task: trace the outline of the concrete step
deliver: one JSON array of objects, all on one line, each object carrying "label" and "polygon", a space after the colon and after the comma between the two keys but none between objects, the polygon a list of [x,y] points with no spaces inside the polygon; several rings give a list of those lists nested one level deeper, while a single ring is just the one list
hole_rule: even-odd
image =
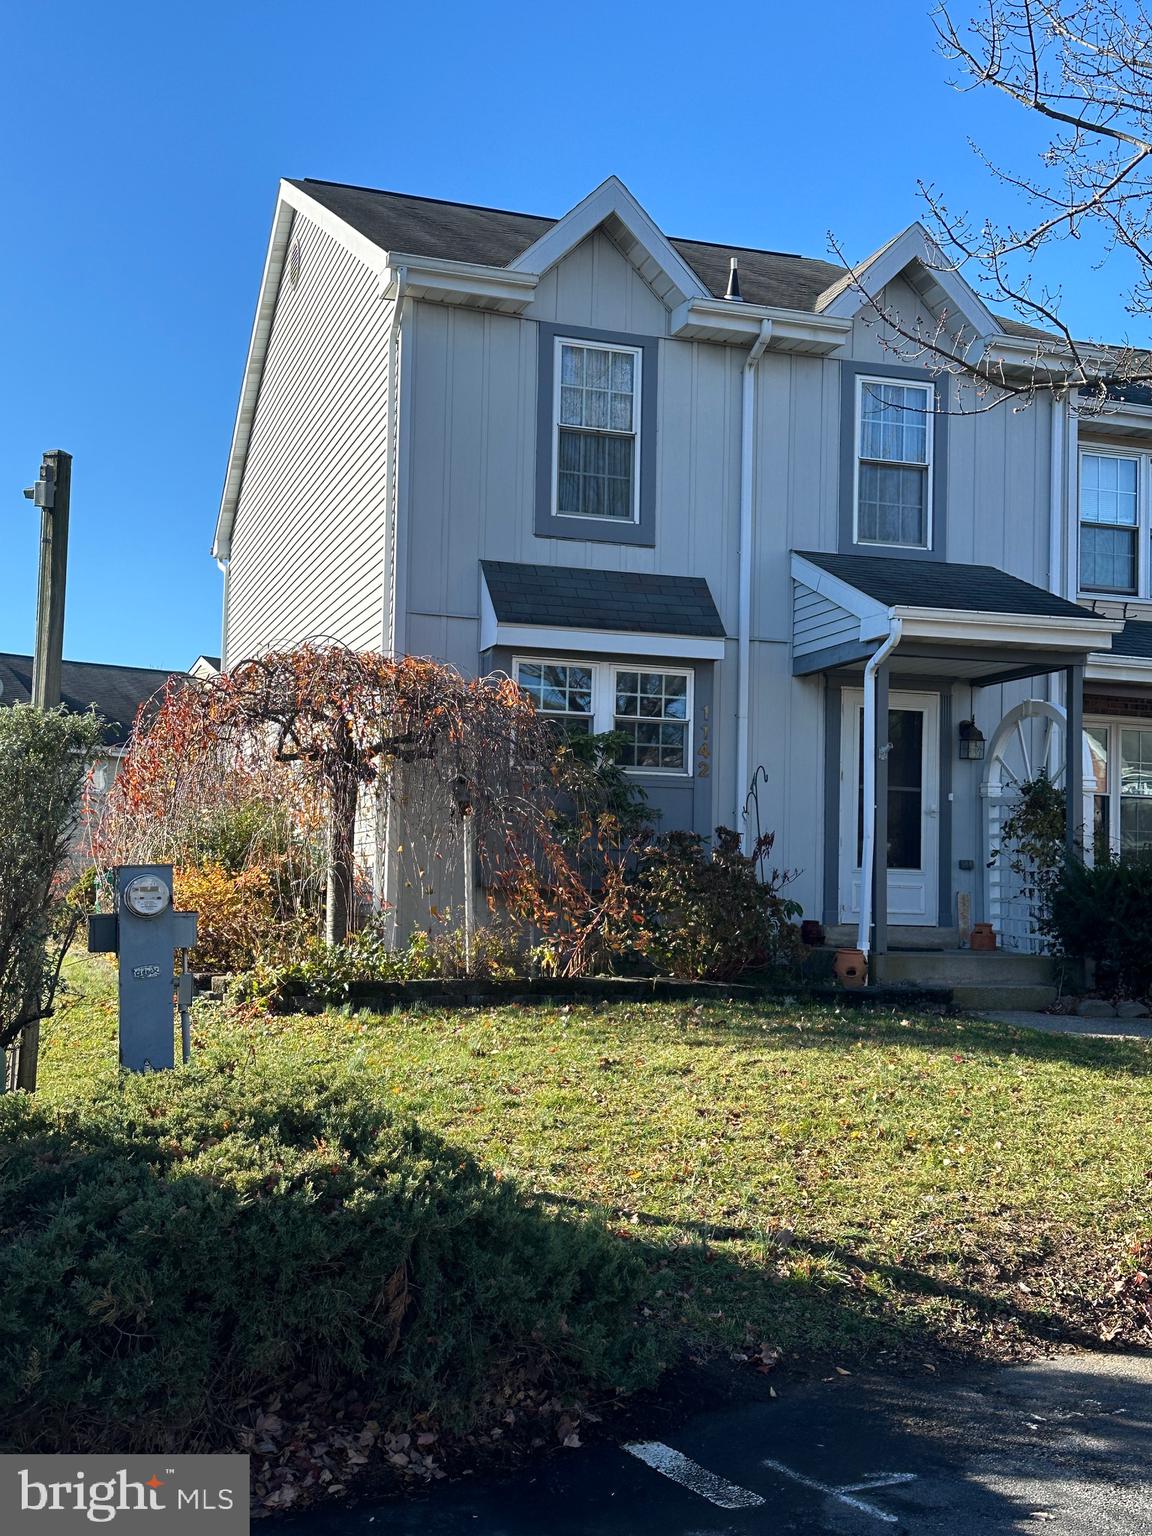
[{"label": "concrete step", "polygon": [[888,982],[900,981],[931,982],[949,985],[970,984],[988,986],[1002,986],[1016,984],[1051,984],[1055,972],[1051,957],[988,951],[955,950],[935,952],[891,950],[886,954],[873,957],[873,969],[878,979]]},{"label": "concrete step", "polygon": [[990,981],[986,983],[963,983],[952,987],[952,1005],[968,1011],[1001,1010],[1044,1011],[1054,1003],[1058,994],[1057,986],[1037,983],[1021,983],[999,984]]},{"label": "concrete step", "polygon": [[[959,948],[960,937],[958,928],[948,928],[921,926],[904,926],[896,925],[888,928],[888,943],[891,948],[903,950],[955,950]],[[857,943],[858,931],[857,925],[835,924],[826,927],[826,943],[833,948],[855,948]]]}]

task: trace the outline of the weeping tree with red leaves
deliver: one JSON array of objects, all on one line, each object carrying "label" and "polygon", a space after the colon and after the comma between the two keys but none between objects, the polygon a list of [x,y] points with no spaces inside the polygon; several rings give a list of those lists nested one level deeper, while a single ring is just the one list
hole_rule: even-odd
[{"label": "weeping tree with red leaves", "polygon": [[199,830],[215,810],[255,805],[288,813],[301,846],[322,839],[326,872],[325,931],[329,943],[340,943],[355,922],[357,813],[383,814],[390,826],[389,848],[407,851],[425,895],[433,889],[427,880],[449,880],[467,845],[491,866],[520,865],[549,843],[548,823],[555,742],[525,696],[507,677],[468,679],[449,666],[413,657],[394,659],[329,643],[310,642],[243,662],[215,679],[170,686],[152,717],[139,721],[93,842],[101,862],[179,861],[195,848]]}]

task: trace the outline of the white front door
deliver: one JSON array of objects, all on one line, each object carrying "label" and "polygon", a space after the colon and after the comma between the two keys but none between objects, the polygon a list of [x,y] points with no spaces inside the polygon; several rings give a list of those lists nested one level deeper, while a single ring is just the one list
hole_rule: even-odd
[{"label": "white front door", "polygon": [[[894,925],[936,925],[938,921],[939,735],[939,695],[890,691],[887,738],[880,731],[880,742],[888,741],[888,919]],[[842,695],[839,916],[841,922],[858,922],[860,914],[863,813],[862,769],[863,757],[863,691],[846,689]]]}]

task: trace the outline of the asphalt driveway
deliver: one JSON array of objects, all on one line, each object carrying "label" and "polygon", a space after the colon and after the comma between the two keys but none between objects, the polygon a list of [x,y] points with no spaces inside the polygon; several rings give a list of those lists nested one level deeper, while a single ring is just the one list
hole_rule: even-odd
[{"label": "asphalt driveway", "polygon": [[832,1381],[781,1384],[778,1398],[704,1414],[659,1431],[661,1437],[565,1451],[501,1480],[463,1479],[401,1502],[304,1514],[275,1521],[276,1536],[664,1536],[765,1536],[769,1533],[952,1536],[1051,1530],[1061,1536],[1135,1536],[1152,1525],[1152,1358],[1078,1355],[1029,1365],[925,1377],[838,1376]]}]

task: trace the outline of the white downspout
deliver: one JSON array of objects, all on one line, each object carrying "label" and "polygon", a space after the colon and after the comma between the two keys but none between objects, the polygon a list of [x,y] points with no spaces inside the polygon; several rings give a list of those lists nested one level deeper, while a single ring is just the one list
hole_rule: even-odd
[{"label": "white downspout", "polygon": [[754,445],[757,367],[772,335],[773,321],[765,318],[745,360],[742,378],[742,406],[738,559],[737,680],[734,827],[740,833],[743,846],[747,846],[747,829],[743,824],[744,802],[750,785],[750,659],[752,604],[753,484],[755,458]]},{"label": "white downspout", "polygon": [[1055,595],[1064,596],[1066,584],[1064,555],[1066,446],[1065,441],[1066,402],[1053,396],[1051,406],[1050,468],[1050,530],[1048,570],[1050,591]]},{"label": "white downspout", "polygon": [[401,265],[394,270],[393,310],[388,329],[386,347],[388,366],[388,413],[385,461],[385,515],[388,521],[385,543],[384,595],[389,606],[383,638],[385,655],[394,656],[397,630],[396,607],[398,596],[398,528],[397,461],[399,450],[399,414],[398,341],[407,286],[407,269]]},{"label": "white downspout", "polygon": [[[399,589],[398,553],[399,521],[397,462],[399,451],[399,339],[407,282],[407,269],[401,265],[395,271],[393,310],[387,334],[388,384],[385,465],[385,514],[387,521],[385,544],[385,567],[382,572],[384,597],[388,607],[382,637],[384,654],[395,657]],[[373,908],[378,913],[391,902],[389,932],[392,943],[396,941],[396,919],[393,891],[396,879],[392,849],[392,799],[388,795],[382,804],[378,786],[374,829]]]},{"label": "white downspout", "polygon": [[902,619],[894,614],[890,617],[890,632],[866,664],[864,678],[863,723],[863,823],[860,916],[858,935],[858,948],[866,957],[869,953],[872,918],[872,893],[875,846],[876,799],[875,764],[877,725],[877,698],[876,677],[878,670],[898,644],[902,633]]}]

